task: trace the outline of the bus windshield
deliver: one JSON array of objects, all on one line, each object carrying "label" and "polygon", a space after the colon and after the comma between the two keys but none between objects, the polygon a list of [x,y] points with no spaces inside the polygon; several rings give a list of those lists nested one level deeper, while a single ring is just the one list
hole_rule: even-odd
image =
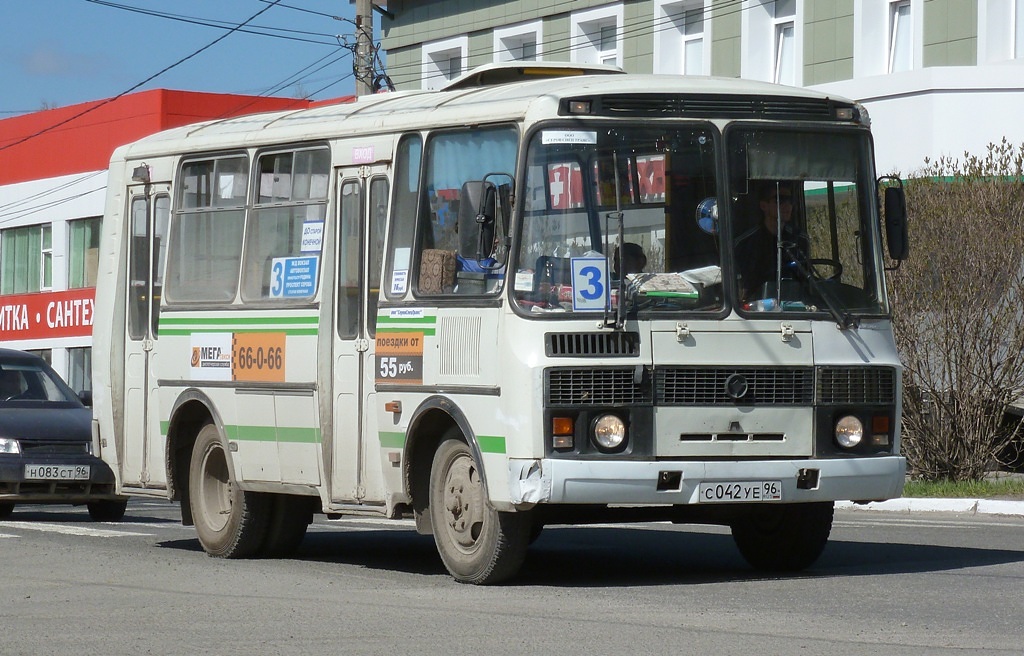
[{"label": "bus windshield", "polygon": [[[741,312],[823,313],[846,325],[861,316],[886,314],[887,308],[880,272],[882,263],[873,200],[874,188],[867,137],[851,131],[771,130],[733,127],[721,152],[716,146],[720,134],[710,126],[626,127],[620,124],[613,127],[564,129],[547,127],[534,133],[528,146],[522,227],[513,294],[519,306],[533,313],[600,312],[617,307],[619,293],[625,294],[627,312],[719,312],[729,304]],[[717,178],[716,153],[727,155],[728,187]]]},{"label": "bus windshield", "polygon": [[513,293],[520,307],[536,312],[600,312],[617,304],[618,289],[629,290],[632,309],[656,311],[690,310],[715,312],[723,307],[721,259],[717,221],[716,131],[710,126],[698,125],[663,128],[622,126],[580,129],[545,127],[534,134],[528,146],[522,228]]},{"label": "bus windshield", "polygon": [[887,307],[880,273],[882,261],[874,209],[874,189],[866,137],[852,132],[819,132],[749,129],[735,129],[727,134],[728,148],[734,273],[741,311],[828,312],[844,326],[858,316],[887,313]]}]

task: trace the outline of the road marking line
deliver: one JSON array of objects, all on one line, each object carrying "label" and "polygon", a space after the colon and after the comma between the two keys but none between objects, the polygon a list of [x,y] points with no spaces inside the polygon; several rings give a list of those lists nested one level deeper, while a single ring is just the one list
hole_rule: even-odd
[{"label": "road marking line", "polygon": [[148,536],[153,536],[149,533],[139,533],[127,531],[114,531],[88,527],[32,522],[4,521],[4,528],[11,528],[80,536],[103,537]]}]

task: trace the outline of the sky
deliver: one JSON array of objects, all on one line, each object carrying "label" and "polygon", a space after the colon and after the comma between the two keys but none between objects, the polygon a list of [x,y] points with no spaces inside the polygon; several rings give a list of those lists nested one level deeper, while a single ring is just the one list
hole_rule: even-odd
[{"label": "sky", "polygon": [[[0,119],[24,113],[112,97],[125,92],[206,46],[210,47],[138,87],[137,91],[159,88],[212,92],[325,99],[354,94],[351,54],[344,44],[354,44],[354,5],[348,0],[277,0],[206,0],[0,0]],[[139,13],[125,8],[172,15],[177,19]],[[251,19],[241,30],[227,34],[231,28]],[[374,17],[375,26],[380,26],[380,16]]]}]

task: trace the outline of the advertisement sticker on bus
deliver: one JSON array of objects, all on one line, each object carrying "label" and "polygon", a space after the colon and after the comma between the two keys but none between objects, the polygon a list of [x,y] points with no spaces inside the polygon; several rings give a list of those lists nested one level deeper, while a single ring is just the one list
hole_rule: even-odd
[{"label": "advertisement sticker on bus", "polygon": [[191,353],[190,368],[191,380],[209,380],[230,381],[232,377],[232,333],[193,333],[191,337]]},{"label": "advertisement sticker on bus", "polygon": [[285,382],[285,352],[286,334],[282,332],[267,333],[255,332],[253,333],[234,333],[232,341],[233,369],[232,380],[239,381]]},{"label": "advertisement sticker on bus", "polygon": [[424,343],[424,332],[400,332],[384,333],[378,332],[375,342],[377,367],[376,383],[385,383],[421,384]]}]

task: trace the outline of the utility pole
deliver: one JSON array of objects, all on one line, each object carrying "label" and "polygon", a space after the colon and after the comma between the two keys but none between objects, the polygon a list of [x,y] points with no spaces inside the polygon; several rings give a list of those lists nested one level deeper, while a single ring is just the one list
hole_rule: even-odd
[{"label": "utility pole", "polygon": [[355,18],[356,28],[356,45],[354,66],[356,79],[355,84],[355,90],[356,96],[368,95],[373,93],[373,77],[374,73],[373,58],[373,13],[372,0],[356,0],[356,13]]}]

